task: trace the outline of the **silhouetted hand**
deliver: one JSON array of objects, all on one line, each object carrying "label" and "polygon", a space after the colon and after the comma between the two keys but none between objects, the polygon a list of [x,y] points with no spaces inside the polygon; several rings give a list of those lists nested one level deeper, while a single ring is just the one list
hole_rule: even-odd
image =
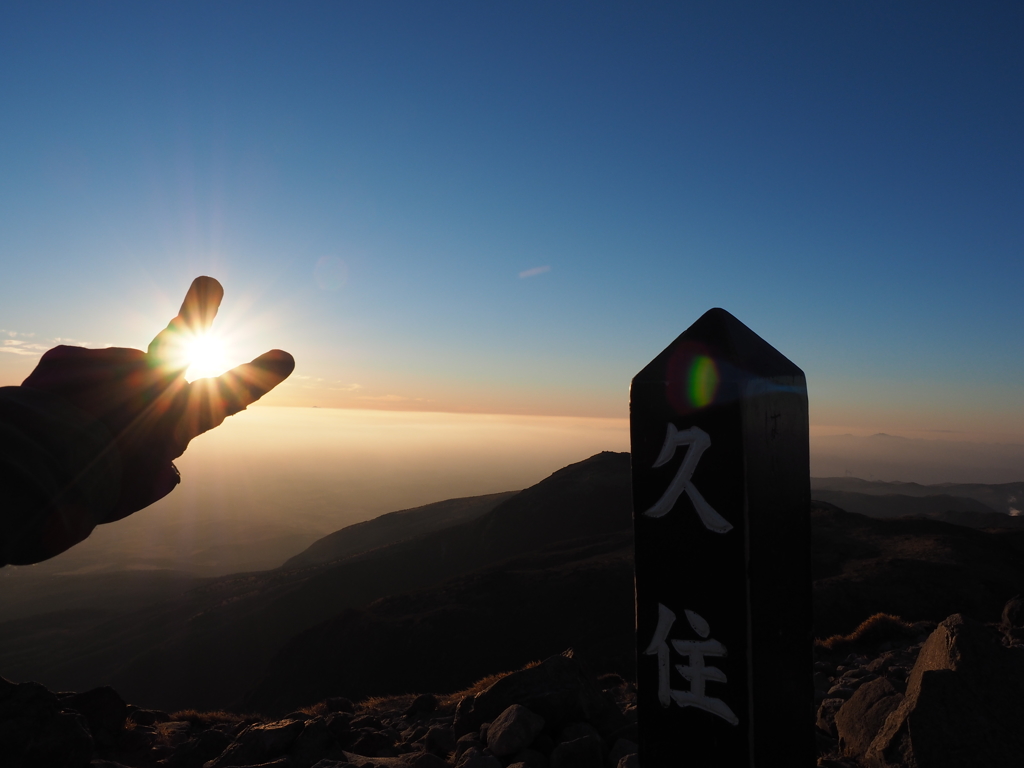
[{"label": "silhouetted hand", "polygon": [[99,523],[120,519],[148,505],[170,492],[180,479],[171,461],[182,454],[191,439],[221,424],[225,418],[246,408],[288,377],[294,368],[292,355],[275,349],[218,377],[188,382],[183,378],[187,366],[178,353],[182,338],[207,331],[214,319],[224,293],[217,279],[202,276],[193,281],[177,316],[155,338],[146,352],[123,348],[90,349],[60,345],[46,352],[23,386],[58,394],[103,423],[112,435],[121,458],[122,486],[120,498],[113,512]]}]

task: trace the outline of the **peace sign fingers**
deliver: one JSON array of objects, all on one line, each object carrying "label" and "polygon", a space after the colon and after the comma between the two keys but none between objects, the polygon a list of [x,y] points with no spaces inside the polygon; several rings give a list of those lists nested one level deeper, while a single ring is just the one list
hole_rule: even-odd
[{"label": "peace sign fingers", "polygon": [[188,363],[181,359],[180,349],[182,337],[186,333],[196,335],[206,332],[210,327],[217,313],[224,294],[223,287],[216,279],[206,276],[200,276],[193,281],[180,308],[177,316],[153,340],[149,346],[148,353],[156,366],[185,369]]},{"label": "peace sign fingers", "polygon": [[294,369],[294,358],[288,353],[281,350],[271,350],[250,362],[236,367],[216,378],[198,380],[190,384],[182,395],[185,399],[175,431],[175,442],[181,453],[191,439],[221,424],[225,418],[243,410],[286,379]]}]

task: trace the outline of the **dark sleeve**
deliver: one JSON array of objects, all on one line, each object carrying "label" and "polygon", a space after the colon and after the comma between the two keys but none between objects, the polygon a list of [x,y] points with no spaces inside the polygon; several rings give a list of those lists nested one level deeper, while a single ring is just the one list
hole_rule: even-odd
[{"label": "dark sleeve", "polygon": [[106,428],[59,396],[25,387],[0,387],[0,565],[34,563],[54,556],[86,538],[97,524],[105,520],[118,501],[122,477],[120,457]]}]

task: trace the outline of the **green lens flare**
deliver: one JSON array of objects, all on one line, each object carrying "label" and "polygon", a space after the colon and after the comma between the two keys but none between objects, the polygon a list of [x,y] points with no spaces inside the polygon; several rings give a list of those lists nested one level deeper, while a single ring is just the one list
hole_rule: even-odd
[{"label": "green lens flare", "polygon": [[710,404],[714,399],[720,380],[715,362],[709,357],[703,355],[699,355],[694,358],[689,370],[688,381],[688,394],[691,405],[697,408],[701,408]]}]

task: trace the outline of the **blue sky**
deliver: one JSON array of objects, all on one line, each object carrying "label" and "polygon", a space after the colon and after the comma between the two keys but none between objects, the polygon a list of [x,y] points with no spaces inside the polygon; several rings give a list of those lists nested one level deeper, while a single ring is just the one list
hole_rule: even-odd
[{"label": "blue sky", "polygon": [[0,354],[0,383],[15,383],[31,369],[33,354],[61,339],[140,347],[166,323],[194,275],[211,273],[228,291],[220,320],[237,363],[273,346],[296,354],[296,377],[268,399],[285,404],[589,416],[626,416],[628,379],[712,305],[727,308],[807,372],[814,425],[906,433],[936,430],[1024,442],[1024,141],[1024,7],[1009,3],[692,4],[516,3],[6,3],[0,8],[0,322],[7,344],[30,354]]}]

